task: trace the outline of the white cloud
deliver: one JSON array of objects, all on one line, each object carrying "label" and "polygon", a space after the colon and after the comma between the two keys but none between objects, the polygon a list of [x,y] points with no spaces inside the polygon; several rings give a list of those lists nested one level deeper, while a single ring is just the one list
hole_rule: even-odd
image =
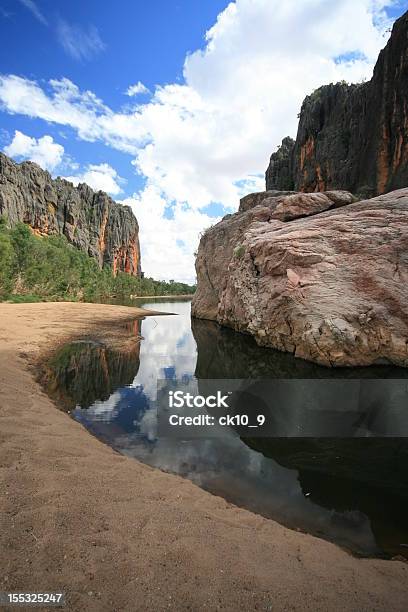
[{"label": "white cloud", "polygon": [[149,93],[149,89],[140,81],[139,80],[136,84],[129,86],[125,93],[127,95],[131,97],[135,96],[139,94],[145,94]]},{"label": "white cloud", "polygon": [[58,24],[57,29],[57,35],[60,43],[68,55],[77,60],[90,60],[101,52],[105,50],[106,47],[102,40],[96,27],[92,25],[86,28],[76,24],[71,24],[66,21],[61,19]]},{"label": "white cloud", "polygon": [[54,141],[51,136],[45,135],[38,139],[29,136],[16,129],[13,139],[10,144],[4,147],[4,152],[11,157],[18,159],[28,159],[38,164],[42,167],[50,171],[54,170],[62,161],[64,153],[64,147]]},{"label": "white cloud", "polygon": [[[23,159],[27,159],[35,162],[44,169],[52,171],[62,166],[71,170],[79,170],[79,164],[72,160],[68,155],[64,155],[64,147],[54,141],[52,137],[47,135],[37,139],[29,136],[16,129],[12,141],[2,150],[9,156],[18,160]],[[76,175],[63,177],[76,185],[80,183],[86,183],[95,190],[102,190],[114,196],[120,195],[123,191],[121,186],[125,181],[121,178],[113,167],[106,163],[102,163],[98,165],[94,164],[89,164],[82,173]]]},{"label": "white cloud", "polygon": [[[356,81],[370,77],[379,50],[385,45],[388,22],[384,8],[395,3],[390,0],[308,0],[237,0],[226,8],[206,35],[205,47],[187,56],[184,67],[184,83],[157,87],[150,101],[130,110],[116,111],[108,107],[90,91],[81,92],[70,80],[51,81],[48,88],[42,88],[38,83],[12,75],[0,77],[0,102],[8,112],[24,114],[74,128],[81,139],[97,140],[132,155],[135,169],[147,178],[147,189],[136,197],[136,214],[142,222],[141,241],[147,245],[143,265],[147,273],[156,273],[172,263],[182,275],[184,269],[191,270],[191,254],[196,245],[196,232],[211,221],[204,211],[210,202],[219,202],[228,207],[236,207],[241,194],[260,185],[269,156],[285,135],[296,135],[297,115],[304,96],[322,84],[339,80]],[[175,201],[174,220],[162,219],[163,201],[165,206]],[[185,250],[176,246],[177,232],[187,231]],[[160,245],[156,239],[158,223],[167,238]]]},{"label": "white cloud", "polygon": [[48,24],[47,20],[38,7],[34,0],[19,0],[21,4],[25,6],[34,16],[34,17],[44,25],[48,25]]},{"label": "white cloud", "polygon": [[91,91],[80,91],[78,87],[67,78],[50,80],[48,89],[42,89],[37,82],[14,75],[0,76],[0,104],[2,109],[12,113],[17,113],[32,117],[39,118],[52,123],[72,127],[81,139],[89,141],[99,140],[112,147],[126,152],[134,154],[147,138],[148,134],[145,128],[138,120],[138,113],[115,113],[109,108]]},{"label": "white cloud", "polygon": [[86,183],[96,191],[101,190],[106,192],[113,196],[119,195],[123,191],[120,185],[124,180],[118,174],[116,170],[106,163],[102,163],[98,165],[90,164],[83,173],[75,176],[70,176],[62,177],[76,185],[80,183]]},{"label": "white cloud", "polygon": [[142,257],[142,267],[146,274],[155,278],[167,280],[174,279],[184,282],[190,282],[195,278],[194,263],[194,251],[197,247],[200,232],[205,228],[218,221],[218,218],[211,218],[206,214],[180,203],[173,203],[171,219],[164,216],[169,205],[168,201],[154,185],[147,185],[141,194],[123,200],[123,204],[130,205],[137,218],[140,230]]}]

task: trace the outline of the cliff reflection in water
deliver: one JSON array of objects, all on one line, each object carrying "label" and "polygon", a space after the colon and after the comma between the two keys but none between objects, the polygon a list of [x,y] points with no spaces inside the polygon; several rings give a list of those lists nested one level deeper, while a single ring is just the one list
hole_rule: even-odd
[{"label": "cliff reflection in water", "polygon": [[179,474],[229,501],[279,521],[288,526],[306,531],[337,542],[360,554],[373,555],[407,555],[408,549],[400,545],[408,542],[406,518],[408,514],[408,449],[406,439],[261,439],[240,439],[234,430],[227,430],[223,438],[184,440],[157,437],[157,379],[185,379],[198,386],[203,378],[225,378],[406,378],[408,373],[400,368],[382,366],[341,371],[327,369],[295,359],[289,355],[258,347],[253,339],[206,321],[190,320],[190,303],[184,300],[164,302],[143,302],[139,305],[178,314],[164,317],[148,317],[141,322],[142,342],[131,351],[111,351],[86,341],[63,349],[53,368],[52,382],[54,394],[59,394],[64,404],[74,407],[73,416],[91,431],[122,453],[164,470]]},{"label": "cliff reflection in water", "polygon": [[48,363],[44,374],[46,387],[49,394],[59,401],[60,406],[64,409],[70,411],[77,407],[87,408],[97,401],[107,401],[117,388],[131,384],[138,371],[140,362],[140,334],[141,320],[135,320],[126,324],[126,342],[116,348],[109,348],[102,342],[91,340],[77,340],[65,345],[54,354]]}]

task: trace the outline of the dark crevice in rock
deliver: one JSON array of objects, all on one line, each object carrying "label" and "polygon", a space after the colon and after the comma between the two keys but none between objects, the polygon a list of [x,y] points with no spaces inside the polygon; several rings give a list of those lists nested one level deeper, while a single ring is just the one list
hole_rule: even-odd
[{"label": "dark crevice in rock", "polygon": [[256,264],[255,260],[255,257],[253,253],[249,252],[255,276],[258,277],[262,274],[261,273],[259,266]]}]

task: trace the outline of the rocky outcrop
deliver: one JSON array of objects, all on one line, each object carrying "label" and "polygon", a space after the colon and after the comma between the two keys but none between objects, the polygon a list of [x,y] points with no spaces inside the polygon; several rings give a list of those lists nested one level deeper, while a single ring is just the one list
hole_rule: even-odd
[{"label": "rocky outcrop", "polygon": [[286,138],[277,152],[273,154],[266,174],[266,189],[292,189],[308,192],[342,188],[366,198],[408,186],[408,12],[401,17],[395,22],[389,42],[380,54],[371,81],[360,84],[348,85],[344,82],[321,87],[304,100],[301,110],[296,143]]},{"label": "rocky outcrop", "polygon": [[264,202],[265,198],[285,196],[297,194],[295,191],[285,190],[269,190],[264,192],[258,192],[249,194],[241,199],[240,202],[238,212],[245,212]]},{"label": "rocky outcrop", "polygon": [[408,297],[408,188],[353,204],[351,194],[335,192],[268,197],[248,211],[229,216],[207,231],[200,242],[196,263],[198,286],[193,302],[193,316],[215,320],[233,329],[252,334],[259,345],[273,347],[325,366],[345,366],[387,363],[408,366],[408,315],[406,309]]},{"label": "rocky outcrop", "polygon": [[269,165],[267,169],[265,177],[266,181],[266,190],[273,190],[278,189],[287,190],[294,190],[294,185],[293,170],[292,165],[293,153],[295,145],[295,141],[290,137],[285,137],[276,152],[271,155]]},{"label": "rocky outcrop", "polygon": [[305,194],[290,192],[267,191],[248,195],[241,199],[238,213],[224,217],[220,222],[205,232],[201,239],[196,260],[196,269],[198,283],[191,310],[196,317],[216,320],[218,316],[218,308],[221,295],[228,273],[228,268],[233,256],[239,258],[243,253],[243,237],[247,229],[255,222],[266,223],[274,219],[284,221],[295,218],[307,216],[340,205],[343,197],[344,203],[354,201],[353,196],[346,192],[333,192],[326,194]]},{"label": "rocky outcrop", "polygon": [[95,192],[86,184],[81,184],[76,187],[68,181],[58,178],[53,180],[48,172],[44,171],[37,164],[30,162],[16,163],[0,152],[0,214],[5,214],[12,225],[18,222],[27,223],[36,235],[62,234],[76,247],[97,259],[100,266],[110,265],[115,275],[120,270],[137,276],[141,273],[138,223],[130,208],[115,202],[103,191]]}]

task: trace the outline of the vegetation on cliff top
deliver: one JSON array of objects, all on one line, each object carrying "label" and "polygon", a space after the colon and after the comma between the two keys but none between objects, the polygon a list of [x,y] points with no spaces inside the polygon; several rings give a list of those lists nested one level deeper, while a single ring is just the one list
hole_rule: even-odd
[{"label": "vegetation on cliff top", "polygon": [[132,296],[177,295],[194,293],[195,287],[184,283],[159,281],[149,278],[140,278],[121,272],[115,277],[109,267],[100,270],[95,260],[69,244],[64,236],[52,236],[38,237],[34,236],[27,225],[20,223],[10,229],[7,225],[7,220],[0,216],[0,300],[23,301],[83,301],[94,302],[105,301],[111,298],[128,299]]}]

